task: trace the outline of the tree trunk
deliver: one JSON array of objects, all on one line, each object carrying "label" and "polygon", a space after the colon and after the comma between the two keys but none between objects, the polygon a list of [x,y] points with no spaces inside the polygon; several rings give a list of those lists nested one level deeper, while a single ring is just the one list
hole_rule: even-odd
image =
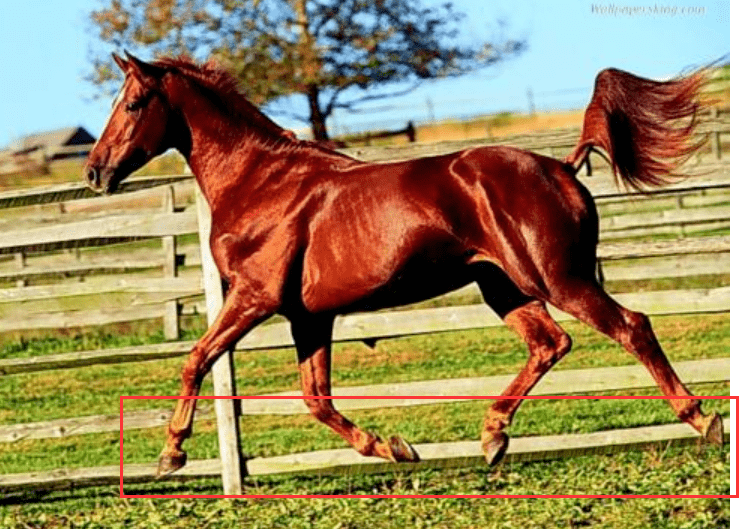
[{"label": "tree trunk", "polygon": [[326,115],[321,110],[319,103],[319,93],[318,86],[314,85],[309,85],[307,93],[310,111],[310,119],[314,140],[329,140],[328,132],[326,126]]}]

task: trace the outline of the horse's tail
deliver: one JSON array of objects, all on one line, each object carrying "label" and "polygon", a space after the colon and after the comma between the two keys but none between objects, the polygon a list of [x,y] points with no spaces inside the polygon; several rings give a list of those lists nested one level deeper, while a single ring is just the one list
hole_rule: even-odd
[{"label": "horse's tail", "polygon": [[655,186],[667,183],[681,164],[702,145],[703,140],[697,141],[693,135],[696,124],[696,113],[702,105],[699,99],[700,92],[707,82],[705,71],[701,70],[689,75],[662,82],[645,79],[617,69],[605,69],[597,75],[594,93],[585,113],[582,134],[574,151],[563,160],[577,169],[585,162],[590,151],[595,148],[602,148],[607,154],[615,176],[629,186],[641,190],[645,185]]}]

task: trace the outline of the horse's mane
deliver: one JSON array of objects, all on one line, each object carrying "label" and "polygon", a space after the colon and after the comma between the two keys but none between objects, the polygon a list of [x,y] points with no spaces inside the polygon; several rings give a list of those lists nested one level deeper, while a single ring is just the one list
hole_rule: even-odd
[{"label": "horse's mane", "polygon": [[161,58],[152,63],[156,66],[175,71],[193,81],[208,92],[213,94],[215,102],[225,108],[229,115],[242,117],[252,125],[252,129],[260,132],[257,136],[261,141],[282,149],[308,151],[314,153],[330,154],[334,157],[349,158],[345,155],[337,152],[317,142],[298,140],[293,133],[281,127],[270,119],[248,100],[242,89],[238,80],[229,72],[214,60],[199,64],[187,56],[180,56],[175,58]]},{"label": "horse's mane", "polygon": [[235,77],[213,60],[200,64],[185,56],[173,58],[162,58],[155,61],[154,65],[176,71],[217,95],[220,104],[228,109],[230,113],[242,116],[271,135],[275,135],[279,137],[284,137],[285,129],[276,124],[247,99]]}]

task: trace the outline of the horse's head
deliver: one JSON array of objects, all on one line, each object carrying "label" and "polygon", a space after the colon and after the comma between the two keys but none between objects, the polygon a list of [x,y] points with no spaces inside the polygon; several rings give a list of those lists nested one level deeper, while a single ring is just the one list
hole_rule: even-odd
[{"label": "horse's head", "polygon": [[155,156],[173,146],[167,135],[170,109],[163,91],[162,80],[167,69],[141,61],[126,53],[126,59],[113,55],[115,61],[125,74],[124,84],[113,104],[112,112],[100,137],[89,155],[85,169],[85,176],[91,189],[97,192],[112,193],[120,182]]}]

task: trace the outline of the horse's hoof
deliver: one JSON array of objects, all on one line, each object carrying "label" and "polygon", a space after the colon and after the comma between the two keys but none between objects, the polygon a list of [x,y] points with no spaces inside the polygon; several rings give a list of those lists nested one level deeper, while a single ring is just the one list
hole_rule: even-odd
[{"label": "horse's hoof", "polygon": [[505,454],[509,444],[509,438],[507,434],[501,431],[490,433],[489,437],[482,444],[485,459],[487,464],[492,467],[496,465],[501,461]]},{"label": "horse's hoof", "polygon": [[416,462],[420,461],[419,456],[412,446],[399,436],[391,436],[388,440],[388,445],[390,448],[392,456],[394,462]]},{"label": "horse's hoof", "polygon": [[710,422],[706,430],[703,435],[706,440],[711,444],[722,447],[724,444],[724,431],[722,418],[717,413],[713,413],[711,416]]},{"label": "horse's hoof", "polygon": [[187,454],[183,451],[179,451],[174,454],[166,451],[163,451],[160,456],[156,476],[158,478],[171,474],[176,471],[185,466],[187,459]]}]

